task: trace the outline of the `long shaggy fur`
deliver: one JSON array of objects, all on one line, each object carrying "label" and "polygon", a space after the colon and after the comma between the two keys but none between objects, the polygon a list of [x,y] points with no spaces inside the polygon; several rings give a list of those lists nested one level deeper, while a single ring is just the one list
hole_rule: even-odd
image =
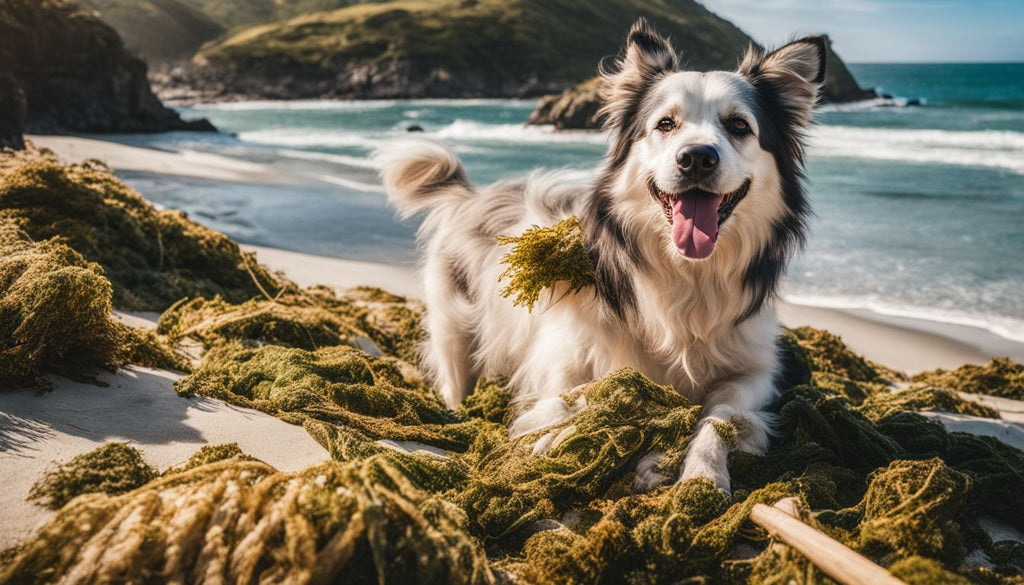
[{"label": "long shaggy fur", "polygon": [[[704,422],[693,437],[679,478],[706,477],[728,490],[727,455],[732,447],[760,453],[767,447],[771,420],[762,410],[775,394],[777,322],[771,302],[788,258],[802,242],[808,207],[802,186],[803,137],[824,73],[824,44],[819,37],[798,40],[772,53],[751,49],[737,72],[680,72],[678,53],[643,20],[631,29],[622,55],[604,71],[605,124],[613,141],[598,177],[590,187],[571,186],[559,173],[534,174],[523,180],[502,182],[480,190],[470,187],[455,155],[440,145],[423,142],[402,145],[386,151],[383,175],[390,199],[404,217],[427,209],[419,235],[425,251],[422,273],[427,306],[424,360],[443,398],[454,408],[482,376],[507,378],[520,413],[510,426],[512,434],[524,434],[555,424],[586,406],[580,402],[568,403],[560,396],[576,386],[622,367],[632,367],[704,405]],[[499,235],[516,235],[535,225],[551,225],[571,215],[580,218],[597,283],[571,295],[560,284],[529,313],[502,296]],[[722,156],[718,168],[699,188],[742,197],[720,221],[714,251],[702,261],[684,257],[672,242],[672,228],[658,197],[687,192],[676,154],[693,145],[713,145]],[[728,443],[713,428],[724,421],[739,428],[738,445]],[[748,136],[730,133],[725,124],[741,115],[752,129]],[[662,129],[665,118],[673,119],[672,131]],[[537,442],[539,455],[550,441]]]}]

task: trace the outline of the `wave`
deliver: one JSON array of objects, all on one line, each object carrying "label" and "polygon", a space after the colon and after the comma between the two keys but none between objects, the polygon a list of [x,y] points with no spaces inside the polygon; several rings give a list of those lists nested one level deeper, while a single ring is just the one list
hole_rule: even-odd
[{"label": "wave", "polygon": [[375,110],[391,108],[396,106],[435,107],[498,107],[533,108],[536,100],[510,99],[442,99],[426,98],[424,99],[400,100],[255,100],[248,101],[195,103],[188,110],[247,111],[326,111],[332,110],[349,111]]},{"label": "wave", "polygon": [[352,131],[320,130],[308,128],[283,128],[277,129],[238,132],[238,138],[245,142],[280,146],[322,148],[339,148],[354,147],[372,150],[384,144],[389,138],[363,135]]},{"label": "wave", "polygon": [[438,130],[426,133],[433,138],[481,142],[544,143],[571,143],[605,145],[608,140],[606,134],[592,131],[557,131],[551,126],[527,126],[520,124],[486,124],[470,120],[456,119],[453,123]]},{"label": "wave", "polygon": [[188,110],[244,111],[317,111],[334,110],[355,111],[384,109],[392,107],[401,102],[394,100],[366,100],[362,101],[342,100],[253,100],[251,101],[200,103],[190,106]]},{"label": "wave", "polygon": [[381,193],[387,193],[382,185],[362,182],[350,178],[333,175],[318,175],[317,178],[327,183],[343,187],[366,192]]},{"label": "wave", "polygon": [[884,316],[908,318],[947,324],[970,327],[985,330],[997,336],[1010,341],[1024,343],[1024,320],[998,315],[979,314],[929,307],[923,307],[864,297],[838,297],[807,294],[796,294],[784,293],[782,298],[788,302],[801,305],[844,310],[867,310]]},{"label": "wave", "polygon": [[280,155],[287,158],[305,160],[325,162],[354,167],[377,170],[380,169],[380,165],[369,158],[360,158],[360,157],[326,153],[313,151],[304,151],[285,149],[275,151]]},{"label": "wave", "polygon": [[1009,131],[959,131],[920,129],[896,129],[837,126],[817,126],[811,134],[810,155],[815,156],[883,160],[963,166],[998,168],[1024,174],[1024,133]]}]

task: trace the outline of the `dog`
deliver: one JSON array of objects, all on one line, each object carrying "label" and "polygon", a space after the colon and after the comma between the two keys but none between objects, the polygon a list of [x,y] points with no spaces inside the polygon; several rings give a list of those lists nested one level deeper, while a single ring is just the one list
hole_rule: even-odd
[{"label": "dog", "polygon": [[[457,407],[481,376],[506,378],[518,412],[510,426],[511,436],[521,436],[560,423],[586,406],[563,399],[563,393],[627,365],[703,406],[702,417],[688,445],[678,479],[707,478],[725,492],[730,489],[727,461],[731,447],[761,455],[769,444],[772,417],[762,410],[773,400],[779,361],[777,339],[780,329],[772,303],[789,257],[803,245],[810,210],[803,184],[804,141],[825,75],[827,45],[824,37],[801,38],[770,52],[751,46],[735,71],[685,71],[673,46],[641,18],[629,31],[623,52],[602,72],[603,126],[611,136],[609,150],[592,186],[571,185],[559,172],[535,173],[523,180],[499,182],[483,190],[472,187],[458,158],[443,146],[428,141],[395,146],[384,153],[381,175],[390,201],[404,218],[427,210],[418,234],[426,252],[422,273],[426,305],[424,364],[448,406]],[[578,216],[596,276],[595,284],[575,293],[555,287],[548,299],[529,312],[502,296],[501,259],[509,250],[496,242],[497,236],[518,234],[534,225],[549,226],[572,215]],[[736,441],[728,441],[715,430],[715,423],[732,422],[739,431]],[[642,478],[638,466],[638,486],[655,480]]]}]

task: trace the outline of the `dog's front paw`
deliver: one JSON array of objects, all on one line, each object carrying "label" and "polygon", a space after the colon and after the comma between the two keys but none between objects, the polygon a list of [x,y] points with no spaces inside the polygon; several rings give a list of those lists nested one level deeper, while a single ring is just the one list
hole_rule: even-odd
[{"label": "dog's front paw", "polygon": [[546,456],[567,438],[574,433],[576,429],[576,425],[569,425],[564,428],[553,430],[545,434],[534,443],[532,451],[533,455],[538,456]]},{"label": "dog's front paw", "polygon": [[710,480],[717,488],[727,495],[731,495],[731,490],[730,479],[727,467],[703,460],[698,457],[689,457],[688,455],[683,465],[679,479],[679,483],[696,478],[702,478]]},{"label": "dog's front paw", "polygon": [[662,472],[661,465],[664,458],[664,453],[658,451],[654,451],[642,457],[637,464],[635,478],[633,484],[633,489],[635,492],[642,493],[650,491],[659,486],[669,482],[671,477]]}]

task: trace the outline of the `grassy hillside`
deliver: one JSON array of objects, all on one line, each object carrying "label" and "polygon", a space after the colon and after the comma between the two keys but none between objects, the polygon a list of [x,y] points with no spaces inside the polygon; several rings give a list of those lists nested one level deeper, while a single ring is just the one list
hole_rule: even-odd
[{"label": "grassy hillside", "polygon": [[371,2],[375,0],[180,0],[225,29],[230,29],[274,22],[312,13],[333,10],[364,2]]},{"label": "grassy hillside", "polygon": [[616,53],[629,25],[641,15],[654,20],[662,31],[676,38],[691,66],[702,69],[733,66],[750,37],[692,0],[666,0],[654,3],[637,0],[611,0],[583,3],[572,0],[402,0],[378,4],[364,4],[240,30],[204,47],[195,59],[194,78],[198,82],[224,83],[223,92],[274,97],[358,97],[532,95],[560,89],[593,75],[600,58]]},{"label": "grassy hillside", "polygon": [[102,19],[116,29],[129,49],[138,53],[150,61],[164,61],[189,57],[204,43],[224,33],[224,28],[203,14],[180,0],[82,0],[83,6],[99,12]]}]

